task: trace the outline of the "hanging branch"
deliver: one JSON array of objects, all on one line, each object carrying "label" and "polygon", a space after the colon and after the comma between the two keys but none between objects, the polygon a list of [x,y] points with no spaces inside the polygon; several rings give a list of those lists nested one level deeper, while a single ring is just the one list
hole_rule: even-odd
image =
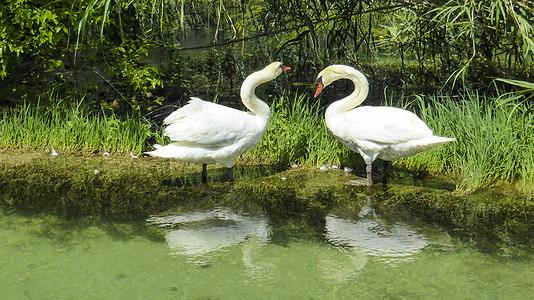
[{"label": "hanging branch", "polygon": [[[208,45],[180,48],[176,50],[180,51],[193,50],[210,48],[223,46],[255,39],[262,37],[270,36],[285,32],[292,31],[300,29],[304,27],[309,27],[309,24],[301,24],[293,27],[272,31],[262,33],[251,36],[238,39],[233,38],[233,39],[223,42]],[[314,27],[320,24],[329,22],[354,16],[383,11],[386,10],[390,10],[408,6],[408,2],[404,2],[406,3],[396,5],[378,8],[373,9],[364,11],[355,12],[348,14],[344,14],[320,20],[313,22]]]}]

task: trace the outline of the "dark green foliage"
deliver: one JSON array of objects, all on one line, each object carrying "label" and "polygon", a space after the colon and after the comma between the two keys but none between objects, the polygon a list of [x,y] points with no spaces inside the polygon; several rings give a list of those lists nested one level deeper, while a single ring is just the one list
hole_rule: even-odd
[{"label": "dark green foliage", "polygon": [[[36,96],[50,85],[62,86],[66,89],[76,89],[97,91],[104,84],[112,88],[123,101],[134,94],[145,93],[161,84],[158,68],[145,62],[151,42],[141,30],[143,19],[137,18],[138,10],[147,8],[131,2],[116,3],[109,0],[58,1],[9,0],[0,9],[0,92],[5,96],[0,99],[0,104],[16,104],[20,96],[29,95],[29,101],[37,101]],[[135,109],[140,106],[133,97],[129,104]]]},{"label": "dark green foliage", "polygon": [[0,7],[0,79],[4,80],[9,75],[22,73],[21,71],[29,71],[31,64],[35,63],[43,67],[54,68],[63,66],[62,58],[65,53],[65,48],[69,35],[68,25],[63,22],[68,17],[69,9],[56,1],[12,0],[6,0]]},{"label": "dark green foliage", "polygon": [[[292,82],[310,82],[320,69],[331,63],[343,63],[367,68],[379,84],[411,90],[435,89],[462,79],[466,86],[490,88],[488,76],[508,77],[532,77],[532,56],[534,50],[531,3],[522,1],[403,1],[329,0],[308,2],[291,0],[269,1],[204,0],[200,1],[120,1],[102,0],[60,1],[8,0],[0,9],[0,66],[2,103],[16,104],[31,85],[31,99],[50,84],[87,91],[100,102],[124,102],[129,109],[144,109],[162,101],[166,95],[165,79],[174,76],[166,64],[178,56],[186,57],[183,69],[206,76],[206,85],[213,85],[206,92],[210,97],[227,98],[247,74],[273,60],[282,60],[293,67]],[[188,74],[185,78],[175,77],[166,84],[187,87],[187,79],[200,84]],[[186,63],[190,61],[197,61],[209,71]],[[192,91],[182,88],[182,96]],[[223,91],[221,87],[230,87],[229,91]],[[215,49],[204,54],[206,48]],[[198,49],[191,53],[185,49]]]}]

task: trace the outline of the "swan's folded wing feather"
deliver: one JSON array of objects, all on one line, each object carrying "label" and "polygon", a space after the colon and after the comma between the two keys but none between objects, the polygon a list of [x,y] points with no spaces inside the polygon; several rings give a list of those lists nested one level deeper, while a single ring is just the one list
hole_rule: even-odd
[{"label": "swan's folded wing feather", "polygon": [[180,109],[174,112],[163,121],[168,125],[164,132],[172,141],[179,142],[185,145],[195,145],[215,148],[227,146],[233,144],[249,132],[250,128],[244,120],[251,117],[248,113],[210,102],[203,101],[197,98],[193,98],[190,102]]},{"label": "swan's folded wing feather", "polygon": [[411,140],[424,138],[432,135],[432,131],[423,121],[410,111],[400,109],[392,107],[380,107],[362,106],[343,114],[343,118],[349,128],[353,131],[351,135],[355,136],[359,139],[382,144],[395,144],[405,142]]}]

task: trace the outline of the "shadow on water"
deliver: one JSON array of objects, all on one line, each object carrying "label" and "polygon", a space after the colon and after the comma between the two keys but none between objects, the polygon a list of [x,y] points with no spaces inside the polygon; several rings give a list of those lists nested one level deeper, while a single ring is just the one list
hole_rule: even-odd
[{"label": "shadow on water", "polygon": [[[279,173],[271,167],[237,167],[240,176],[250,176],[251,180],[237,180],[234,184],[221,183],[185,185],[180,187],[161,185],[162,179],[178,174],[196,173],[198,166],[179,166],[174,162],[147,161],[146,169],[136,165],[137,161],[106,160],[98,167],[101,173],[87,172],[73,180],[70,164],[41,185],[47,187],[53,184],[39,200],[44,202],[53,200],[52,193],[59,195],[55,203],[71,205],[73,213],[63,217],[38,213],[27,213],[19,218],[17,209],[0,206],[0,248],[6,259],[4,271],[13,295],[28,286],[29,291],[47,291],[54,285],[48,278],[63,279],[59,292],[64,292],[64,286],[90,286],[91,290],[116,294],[119,288],[127,296],[150,291],[152,298],[174,298],[179,293],[185,298],[260,298],[268,293],[275,298],[355,298],[421,298],[439,294],[451,298],[467,291],[469,299],[482,294],[488,297],[513,293],[528,294],[532,291],[517,286],[531,283],[533,258],[531,250],[513,246],[506,234],[495,239],[493,234],[503,228],[498,218],[478,209],[471,212],[471,198],[458,198],[446,190],[394,183],[373,185],[371,189],[343,184],[356,176],[335,170],[306,170],[295,168]],[[105,205],[132,214],[143,209],[152,213],[129,219],[113,219],[88,214],[81,205]],[[39,168],[10,170],[26,175],[5,187],[17,187],[28,178],[39,182],[53,164],[48,163]],[[115,164],[130,167],[129,177],[112,176]],[[34,188],[31,200],[36,201],[35,194],[45,189]],[[89,165],[86,170],[92,171],[97,166]],[[531,228],[519,221],[525,231]],[[80,288],[69,291],[73,296]],[[504,222],[515,222],[512,217]]]},{"label": "shadow on water", "polygon": [[89,216],[64,217],[48,213],[43,213],[21,209],[14,209],[4,208],[0,206],[0,217],[5,216],[17,216],[10,220],[17,220],[24,223],[16,225],[22,227],[27,227],[26,232],[37,237],[44,238],[59,244],[68,245],[90,228],[97,228],[103,231],[114,241],[126,241],[131,240],[137,237],[142,237],[154,242],[163,242],[164,238],[161,231],[153,227],[147,226],[144,220],[115,221],[105,220],[97,217]]},{"label": "shadow on water", "polygon": [[[392,184],[410,186],[424,187],[441,190],[452,191],[456,190],[456,185],[452,182],[444,180],[441,178],[434,176],[423,170],[407,170],[393,165],[387,161],[378,160],[373,165],[373,181],[377,183],[381,183],[385,185]],[[366,178],[365,168],[363,167],[358,170],[358,175],[363,178]]]}]

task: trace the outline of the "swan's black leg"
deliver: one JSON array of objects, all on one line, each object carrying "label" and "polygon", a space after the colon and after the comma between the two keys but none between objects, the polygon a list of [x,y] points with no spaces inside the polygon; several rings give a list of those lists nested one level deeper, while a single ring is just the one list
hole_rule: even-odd
[{"label": "swan's black leg", "polygon": [[229,168],[227,168],[228,178],[228,182],[232,182],[234,181],[233,172],[233,168],[231,167]]},{"label": "swan's black leg", "polygon": [[367,174],[367,184],[369,187],[372,183],[372,164],[367,164],[366,170]]},{"label": "swan's black leg", "polygon": [[207,183],[207,165],[203,163],[202,166],[202,183]]},{"label": "swan's black leg", "polygon": [[387,184],[387,178],[388,174],[387,174],[389,166],[389,161],[383,161],[382,170],[382,182],[383,184]]}]

